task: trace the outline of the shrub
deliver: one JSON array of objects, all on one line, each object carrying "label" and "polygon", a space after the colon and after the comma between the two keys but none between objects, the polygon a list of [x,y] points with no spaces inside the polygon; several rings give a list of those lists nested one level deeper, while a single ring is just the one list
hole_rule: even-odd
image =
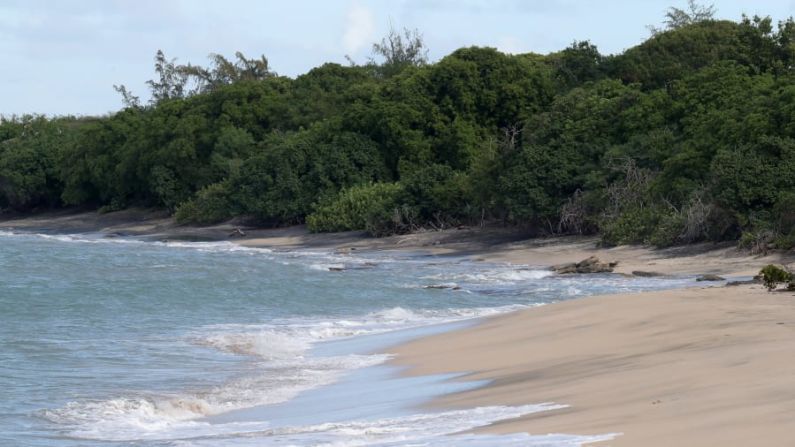
[{"label": "shrub", "polygon": [[379,211],[369,213],[366,220],[365,229],[368,233],[376,237],[382,237],[397,234],[405,234],[420,227],[417,223],[418,213],[415,207],[405,204],[394,208],[390,212],[388,208],[383,208]]},{"label": "shrub", "polygon": [[210,224],[217,223],[230,218],[235,214],[229,198],[227,183],[219,182],[208,186],[198,192],[195,197],[179,205],[176,209],[175,216],[176,221],[181,224],[191,223],[200,224]]},{"label": "shrub", "polygon": [[317,232],[329,232],[359,230],[365,230],[377,236],[386,232],[385,228],[389,226],[404,194],[404,187],[397,183],[374,183],[370,184],[359,185],[344,189],[331,199],[317,205],[315,211],[307,217],[307,224],[310,231]]},{"label": "shrub", "polygon": [[654,246],[660,248],[669,247],[684,242],[683,237],[688,221],[687,217],[681,213],[675,211],[661,217],[661,218],[649,238],[649,243]]},{"label": "shrub", "polygon": [[787,250],[791,249],[795,249],[795,229],[790,233],[785,235],[781,235],[776,238],[773,244],[779,249]]},{"label": "shrub", "polygon": [[739,248],[748,249],[753,255],[766,255],[771,245],[777,237],[777,233],[768,229],[755,229],[757,230],[746,231],[742,233],[738,243]]},{"label": "shrub", "polygon": [[640,244],[649,243],[649,240],[659,221],[661,216],[655,209],[648,208],[635,208],[624,211],[615,218],[603,218],[600,227],[602,234],[602,243],[606,245]]},{"label": "shrub", "polygon": [[774,242],[777,248],[782,249],[786,249],[795,248],[795,193],[791,192],[782,192],[773,210],[775,218],[775,223],[781,234]]},{"label": "shrub", "polygon": [[793,275],[789,272],[781,267],[771,264],[764,267],[760,272],[765,286],[770,290],[772,290],[776,288],[779,283],[790,283],[788,287],[792,288]]}]

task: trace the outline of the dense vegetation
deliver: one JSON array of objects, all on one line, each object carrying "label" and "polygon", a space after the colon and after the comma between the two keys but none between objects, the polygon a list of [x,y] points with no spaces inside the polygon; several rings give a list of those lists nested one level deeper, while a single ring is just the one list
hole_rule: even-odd
[{"label": "dense vegetation", "polygon": [[602,55],[590,42],[576,42],[559,53],[507,55],[491,48],[462,48],[434,63],[428,63],[419,35],[392,33],[374,48],[376,58],[363,65],[326,64],[292,80],[271,72],[265,58],[249,60],[239,53],[235,62],[214,54],[211,67],[181,66],[157,54],[151,102],[145,105],[123,86],[116,86],[127,107],[111,116],[92,118],[13,117],[0,121],[0,209],[24,212],[72,205],[110,211],[131,206],[162,207],[174,211],[179,222],[207,224],[238,216],[263,225],[286,225],[306,222],[313,231],[364,229],[378,236],[419,228],[494,222],[523,226],[538,233],[599,233],[606,244],[645,243],[662,246],[708,240],[737,240],[754,250],[795,246],[795,22],[791,19],[774,26],[770,18],[744,17],[738,22],[712,20],[712,11],[693,6],[690,11],[670,10],[666,30],[654,30],[649,40],[618,55]]}]

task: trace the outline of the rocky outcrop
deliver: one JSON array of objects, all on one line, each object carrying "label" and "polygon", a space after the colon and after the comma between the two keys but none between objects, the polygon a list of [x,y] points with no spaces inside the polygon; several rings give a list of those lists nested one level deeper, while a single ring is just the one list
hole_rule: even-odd
[{"label": "rocky outcrop", "polygon": [[703,282],[708,282],[723,281],[726,279],[722,277],[717,275],[711,274],[700,275],[696,280],[696,281]]},{"label": "rocky outcrop", "polygon": [[552,267],[552,270],[559,274],[581,274],[604,273],[609,273],[613,271],[618,262],[602,262],[596,256],[592,256],[584,260],[576,263],[571,263],[556,265]]},{"label": "rocky outcrop", "polygon": [[658,272],[648,271],[632,271],[632,276],[639,277],[660,277],[665,276],[667,275]]}]

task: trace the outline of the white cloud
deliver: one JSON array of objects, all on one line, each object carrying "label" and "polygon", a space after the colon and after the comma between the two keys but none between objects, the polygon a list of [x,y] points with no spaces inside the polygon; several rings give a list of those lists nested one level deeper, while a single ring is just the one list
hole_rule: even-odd
[{"label": "white cloud", "polygon": [[345,50],[348,54],[354,54],[372,42],[373,37],[375,30],[375,22],[372,12],[366,7],[358,3],[353,3],[348,11],[346,21],[345,30],[342,39],[342,43]]}]

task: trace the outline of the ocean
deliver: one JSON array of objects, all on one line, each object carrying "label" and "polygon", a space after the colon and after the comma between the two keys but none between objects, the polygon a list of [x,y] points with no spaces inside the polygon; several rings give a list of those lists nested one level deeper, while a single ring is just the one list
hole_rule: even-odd
[{"label": "ocean", "polygon": [[477,318],[594,294],[673,288],[692,284],[693,278],[625,278],[618,275],[557,276],[540,267],[496,264],[461,257],[390,251],[338,253],[320,250],[275,250],[246,248],[227,242],[155,242],[132,238],[108,238],[98,234],[58,235],[0,232],[0,445],[5,446],[462,446],[575,446],[612,436],[607,434],[586,437],[562,434],[489,436],[456,434],[501,420],[558,408],[566,402],[531,402],[519,407],[496,406],[432,412],[421,405],[434,397],[486,384],[453,380],[455,375],[404,377],[389,362],[388,347],[413,338],[476,324]]}]

